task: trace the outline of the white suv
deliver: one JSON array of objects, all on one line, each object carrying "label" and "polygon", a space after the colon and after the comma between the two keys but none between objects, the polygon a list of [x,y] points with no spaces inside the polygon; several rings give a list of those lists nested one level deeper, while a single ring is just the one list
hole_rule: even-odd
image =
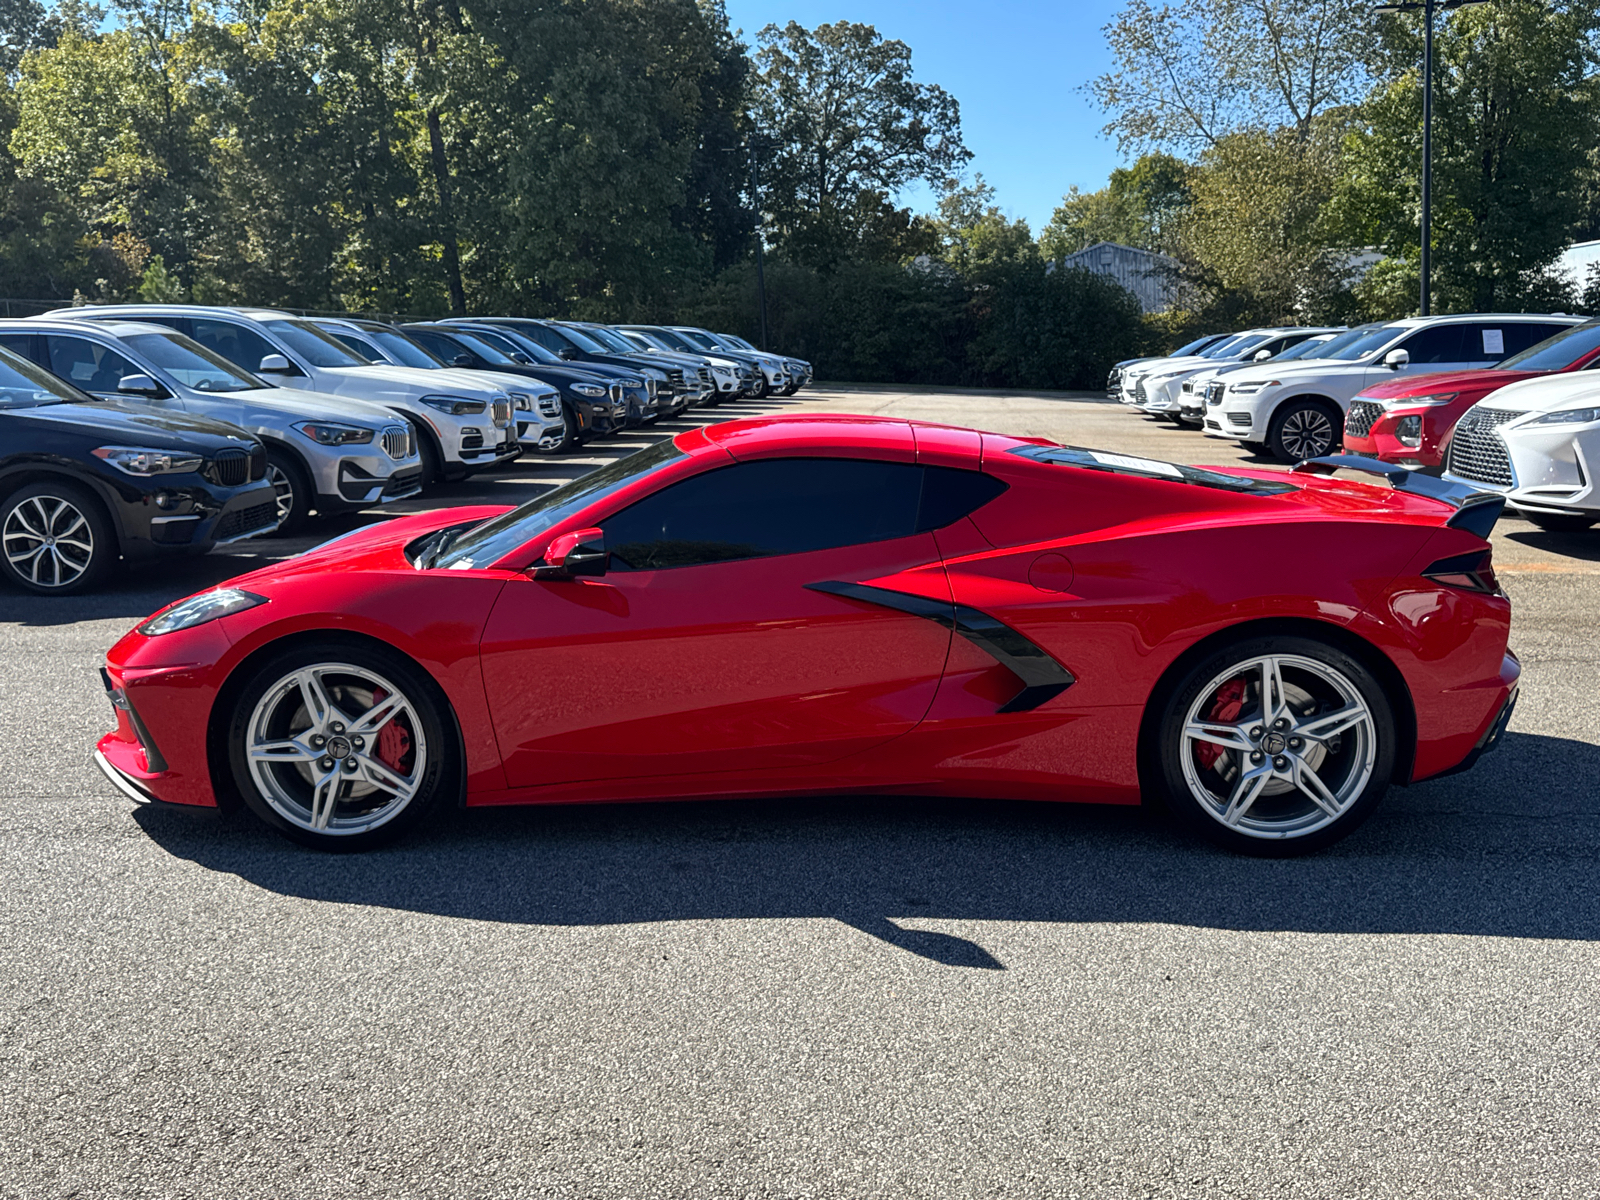
[{"label": "white suv", "polygon": [[1137,383],[1144,399],[1136,405],[1144,412],[1179,422],[1184,396],[1192,394],[1193,381],[1202,375],[1222,369],[1273,358],[1317,333],[1327,332],[1326,327],[1280,327],[1249,331],[1216,357],[1193,360],[1173,360],[1168,365],[1145,371]]},{"label": "white suv", "polygon": [[295,388],[374,402],[409,418],[419,433],[425,485],[439,478],[457,479],[518,456],[521,452],[512,423],[513,405],[508,393],[462,370],[428,371],[371,363],[305,319],[277,310],[155,304],[75,307],[44,314],[52,319],[139,320],[172,327],[230,362]]},{"label": "white suv", "polygon": [[1203,431],[1208,436],[1238,440],[1290,463],[1327,454],[1339,444],[1346,410],[1357,392],[1397,376],[1487,368],[1506,357],[1507,327],[1523,326],[1516,341],[1525,346],[1584,320],[1580,316],[1523,314],[1477,314],[1407,319],[1353,329],[1327,342],[1317,356],[1275,365],[1271,361],[1230,374],[1222,395],[1208,398]]},{"label": "white suv", "polygon": [[1225,362],[1234,363],[1242,360],[1249,348],[1264,341],[1271,331],[1264,329],[1252,329],[1229,335],[1195,354],[1152,358],[1130,365],[1121,374],[1122,402],[1142,409],[1149,400],[1150,383],[1170,372],[1179,372],[1191,368],[1196,369]]}]

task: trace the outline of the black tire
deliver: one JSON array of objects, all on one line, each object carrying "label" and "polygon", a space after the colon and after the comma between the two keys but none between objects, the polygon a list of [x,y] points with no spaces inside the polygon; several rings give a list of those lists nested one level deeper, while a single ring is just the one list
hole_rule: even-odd
[{"label": "black tire", "polygon": [[[249,812],[279,833],[304,845],[331,851],[363,850],[392,840],[415,828],[440,802],[459,793],[460,771],[455,725],[442,689],[413,661],[381,647],[332,640],[295,645],[257,664],[236,696],[229,718],[226,746],[231,777]],[[247,748],[264,736],[283,745],[298,737],[307,753],[346,752],[346,758],[253,760]],[[311,722],[304,692],[285,681],[314,670],[332,707],[322,723]],[[368,739],[355,720],[397,693],[407,706],[392,718],[378,720]],[[318,777],[330,782],[334,802],[324,828],[316,829]],[[369,768],[410,785],[409,797],[401,800],[400,789],[375,785],[368,777]],[[380,698],[373,684],[392,684]],[[320,749],[309,749],[314,738],[321,738]]]},{"label": "black tire", "polygon": [[437,485],[445,480],[444,464],[441,451],[431,434],[423,432],[419,429],[418,438],[418,445],[422,466],[421,484],[424,488]]},{"label": "black tire", "polygon": [[312,512],[316,497],[308,474],[298,459],[289,451],[269,445],[267,456],[267,479],[273,485],[279,521],[275,536],[288,537],[296,535],[303,529]]},{"label": "black tire", "polygon": [[764,399],[768,397],[772,394],[772,389],[769,381],[764,372],[758,369],[758,375],[759,381],[754,391],[754,398],[759,399]]},{"label": "black tire", "polygon": [[563,428],[560,442],[547,445],[542,442],[535,448],[535,453],[542,456],[549,456],[573,452],[579,444],[578,422],[570,407],[563,402],[562,409]]},{"label": "black tire", "polygon": [[1573,514],[1558,514],[1527,512],[1522,514],[1528,520],[1540,529],[1549,532],[1579,532],[1591,528],[1595,523],[1596,518],[1585,517]]},{"label": "black tire", "polygon": [[[1369,816],[1389,787],[1395,762],[1397,735],[1393,709],[1379,681],[1362,662],[1332,645],[1309,637],[1273,635],[1242,638],[1219,648],[1193,664],[1164,696],[1153,730],[1161,796],[1180,825],[1235,852],[1266,857],[1285,857],[1315,852],[1347,836]],[[1265,661],[1278,662],[1277,677],[1288,707],[1273,705],[1280,717],[1263,719],[1260,700]],[[1313,737],[1317,722],[1334,723],[1333,713],[1358,714],[1349,726],[1326,737]],[[1187,735],[1191,720],[1239,749]],[[1324,801],[1312,797],[1320,785]]]},{"label": "black tire", "polygon": [[1266,445],[1272,454],[1282,462],[1294,463],[1330,454],[1342,443],[1342,418],[1336,409],[1321,400],[1291,400],[1280,406],[1273,416]]},{"label": "black tire", "polygon": [[85,488],[66,481],[43,481],[23,486],[0,501],[0,577],[23,590],[45,595],[67,595],[90,589],[105,579],[120,559],[120,549],[112,523],[99,499]]}]

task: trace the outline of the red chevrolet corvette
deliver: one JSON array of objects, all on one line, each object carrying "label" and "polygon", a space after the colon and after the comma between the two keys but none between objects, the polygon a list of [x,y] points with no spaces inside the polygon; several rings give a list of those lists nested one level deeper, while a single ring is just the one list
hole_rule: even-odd
[{"label": "red chevrolet corvette", "polygon": [[[368,528],[163,609],[111,649],[104,674],[118,720],[96,755],[111,780],[139,801],[246,808],[293,839],[324,847],[357,847],[400,832],[433,806],[885,792],[1128,803],[1160,795],[1189,826],[1242,851],[1285,855],[1329,844],[1365,819],[1389,786],[1464,769],[1497,740],[1511,713],[1520,668],[1507,650],[1510,605],[1494,580],[1487,537],[1503,501],[1365,459],[1319,459],[1292,472],[1205,470],[938,425],[863,417],[803,416],[740,421],[683,433],[517,507],[441,510]],[[1376,483],[1327,477],[1341,464],[1374,473]]]}]

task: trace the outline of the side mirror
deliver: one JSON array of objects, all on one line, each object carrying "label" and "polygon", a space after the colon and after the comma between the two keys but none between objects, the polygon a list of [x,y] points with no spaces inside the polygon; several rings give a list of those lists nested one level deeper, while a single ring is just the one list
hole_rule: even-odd
[{"label": "side mirror", "polygon": [[604,575],[608,570],[610,553],[605,549],[603,529],[586,528],[558,536],[550,544],[545,553],[543,563],[535,568],[534,579],[553,579]]},{"label": "side mirror", "polygon": [[1409,364],[1410,360],[1409,352],[1404,349],[1396,349],[1390,351],[1383,360],[1385,365],[1392,369],[1397,370]]},{"label": "side mirror", "polygon": [[139,395],[152,398],[158,398],[166,395],[165,389],[147,374],[137,373],[123,376],[119,382],[118,393]]},{"label": "side mirror", "polygon": [[259,373],[272,374],[292,374],[296,372],[289,360],[283,354],[269,354],[262,358],[258,367]]},{"label": "side mirror", "polygon": [[1268,349],[1262,349],[1253,355],[1253,361],[1259,362],[1269,359],[1273,356],[1273,352]]},{"label": "side mirror", "polygon": [[578,351],[574,348],[569,346],[561,348],[558,352],[558,357],[566,361],[575,361],[578,357]]},{"label": "side mirror", "polygon": [[451,366],[457,368],[470,368],[474,366],[474,361],[471,355],[464,353],[454,355],[450,363]]}]

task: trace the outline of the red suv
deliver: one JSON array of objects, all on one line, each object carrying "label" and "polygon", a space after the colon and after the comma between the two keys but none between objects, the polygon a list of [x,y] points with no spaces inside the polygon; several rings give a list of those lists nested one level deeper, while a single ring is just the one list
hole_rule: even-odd
[{"label": "red suv", "polygon": [[1600,368],[1600,319],[1571,326],[1525,349],[1511,344],[1520,331],[1508,323],[1504,328],[1504,351],[1511,355],[1485,369],[1406,376],[1369,387],[1353,398],[1346,415],[1343,443],[1345,452],[1366,455],[1409,466],[1434,467],[1442,465],[1454,425],[1467,410],[1491,392],[1509,384],[1540,375]]}]

